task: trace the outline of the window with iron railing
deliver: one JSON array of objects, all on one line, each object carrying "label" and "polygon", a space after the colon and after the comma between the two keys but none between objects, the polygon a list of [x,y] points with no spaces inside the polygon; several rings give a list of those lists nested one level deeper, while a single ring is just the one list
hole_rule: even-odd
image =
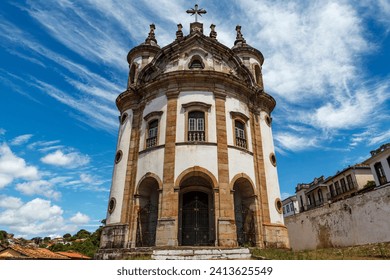
[{"label": "window with iron railing", "polygon": [[376,172],[380,185],[387,183],[387,178],[386,178],[384,170],[382,165],[381,162],[379,162],[374,165],[374,167]]},{"label": "window with iron railing", "polygon": [[148,123],[148,136],[146,142],[146,148],[149,148],[157,145],[158,129],[158,120],[154,120]]},{"label": "window with iron railing", "polygon": [[205,132],[205,113],[200,111],[192,111],[194,112],[189,112],[188,117],[188,139],[186,139],[190,142],[194,142],[198,141],[202,142],[206,141]]},{"label": "window with iron railing", "polygon": [[241,122],[236,120],[235,123],[235,145],[242,148],[247,148],[246,134],[245,131],[245,124]]}]

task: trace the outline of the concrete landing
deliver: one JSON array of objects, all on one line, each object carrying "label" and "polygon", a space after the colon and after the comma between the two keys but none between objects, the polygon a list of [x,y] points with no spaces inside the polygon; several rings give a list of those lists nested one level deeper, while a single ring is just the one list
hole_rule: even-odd
[{"label": "concrete landing", "polygon": [[251,255],[248,248],[223,248],[219,249],[213,248],[208,249],[200,248],[189,248],[187,249],[159,249],[153,250],[152,259],[159,260],[222,260],[240,260],[251,259]]}]

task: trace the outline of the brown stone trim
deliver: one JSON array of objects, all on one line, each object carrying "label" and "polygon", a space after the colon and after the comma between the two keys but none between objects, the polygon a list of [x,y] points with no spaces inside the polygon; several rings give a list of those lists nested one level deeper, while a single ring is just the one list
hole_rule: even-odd
[{"label": "brown stone trim", "polygon": [[265,172],[263,151],[262,147],[262,143],[260,125],[260,118],[258,110],[250,113],[250,120],[252,139],[253,152],[254,156],[253,156],[255,171],[255,175],[256,191],[255,193],[258,197],[258,203],[256,203],[256,213],[257,241],[257,246],[262,247],[264,246],[264,241],[266,240],[265,231],[263,227],[264,223],[270,222],[270,216],[268,202],[268,197],[267,193]]},{"label": "brown stone trim", "polygon": [[217,89],[214,91],[215,101],[216,121],[217,135],[217,147],[218,169],[219,193],[215,195],[216,221],[218,227],[217,230],[218,246],[228,247],[237,246],[237,239],[234,210],[234,202],[233,195],[230,191],[229,180],[229,167],[228,150],[226,125],[227,126],[225,102],[226,102],[226,93],[221,89]]},{"label": "brown stone trim", "polygon": [[154,151],[155,150],[157,150],[165,147],[165,144],[161,145],[155,146],[148,148],[147,148],[139,152],[139,155]]},{"label": "brown stone trim", "polygon": [[193,107],[198,108],[203,111],[206,111],[210,109],[211,108],[211,104],[203,103],[205,102],[188,102],[190,103],[182,104],[182,107],[187,110],[189,108]]},{"label": "brown stone trim", "polygon": [[159,119],[163,113],[163,111],[153,111],[155,112],[151,112],[145,116],[144,115],[144,119],[146,122],[150,122],[148,121],[153,119],[151,118],[157,118]]},{"label": "brown stone trim", "polygon": [[174,204],[178,203],[178,196],[174,192],[174,182],[175,160],[175,150],[177,115],[177,98],[180,92],[172,90],[166,93],[168,98],[167,107],[166,133],[165,144],[164,158],[163,179],[163,188],[162,205],[161,218],[172,218],[177,217],[177,207],[171,207],[170,204]]},{"label": "brown stone trim", "polygon": [[218,186],[218,182],[214,175],[208,170],[202,167],[198,166],[194,166],[185,170],[176,178],[174,186],[175,186],[175,189],[180,189],[180,185],[183,180],[189,175],[194,176],[199,176],[204,178],[207,180],[211,180],[211,184],[213,189],[217,188]]},{"label": "brown stone trim", "polygon": [[127,164],[126,175],[124,190],[122,207],[121,212],[121,224],[129,224],[129,240],[133,241],[133,239],[135,243],[135,237],[136,229],[134,229],[136,222],[133,220],[136,219],[137,214],[136,210],[137,206],[134,200],[134,197],[136,181],[138,154],[140,138],[140,128],[142,121],[142,116],[144,107],[140,105],[140,108],[133,110],[133,118],[132,129],[130,139],[129,152]]},{"label": "brown stone trim", "polygon": [[152,178],[156,180],[158,184],[159,190],[159,191],[162,190],[162,186],[163,186],[162,182],[159,176],[153,173],[149,172],[147,172],[138,182],[136,187],[135,196],[138,195],[139,195],[139,188],[142,182],[147,178]]},{"label": "brown stone trim", "polygon": [[250,151],[244,148],[242,148],[238,146],[228,145],[228,148],[239,150],[241,152],[243,152],[248,154],[252,156],[253,156],[253,152]]},{"label": "brown stone trim", "polygon": [[193,142],[179,142],[174,145],[178,146],[193,145],[213,146],[217,146],[217,143],[209,142],[205,142],[195,141]]},{"label": "brown stone trim", "polygon": [[246,115],[240,112],[231,111],[230,114],[232,119],[235,119],[233,120],[237,119],[241,120],[245,123],[247,123],[247,122],[249,119]]}]

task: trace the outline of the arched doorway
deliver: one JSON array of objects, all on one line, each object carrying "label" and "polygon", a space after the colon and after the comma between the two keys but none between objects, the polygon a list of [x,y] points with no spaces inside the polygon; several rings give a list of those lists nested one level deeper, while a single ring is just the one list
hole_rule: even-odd
[{"label": "arched doorway", "polygon": [[240,178],[235,181],[233,189],[234,191],[234,204],[235,218],[237,234],[237,241],[240,246],[256,246],[255,214],[255,198],[252,186],[249,180],[245,178]]},{"label": "arched doorway", "polygon": [[179,215],[179,228],[178,235],[179,244],[183,246],[206,246],[215,244],[215,227],[214,200],[212,184],[209,178],[205,174],[199,175],[199,171],[198,174],[187,174],[180,184]]},{"label": "arched doorway", "polygon": [[158,183],[156,179],[150,177],[146,177],[141,183],[138,191],[139,207],[137,219],[137,226],[136,247],[146,247],[155,246],[156,240],[156,232],[158,216],[158,202],[159,200]]}]

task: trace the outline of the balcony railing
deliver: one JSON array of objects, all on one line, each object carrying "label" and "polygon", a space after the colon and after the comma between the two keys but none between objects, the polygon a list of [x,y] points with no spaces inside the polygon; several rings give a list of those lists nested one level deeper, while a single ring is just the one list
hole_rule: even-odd
[{"label": "balcony railing", "polygon": [[188,134],[188,141],[191,142],[197,142],[195,141],[204,142],[205,140],[205,132],[203,131],[189,131]]},{"label": "balcony railing", "polygon": [[236,137],[236,146],[246,149],[247,148],[247,144],[246,139],[242,138],[240,138]]},{"label": "balcony railing", "polygon": [[146,141],[146,148],[149,148],[157,145],[157,137],[150,137],[152,138],[148,138]]}]

